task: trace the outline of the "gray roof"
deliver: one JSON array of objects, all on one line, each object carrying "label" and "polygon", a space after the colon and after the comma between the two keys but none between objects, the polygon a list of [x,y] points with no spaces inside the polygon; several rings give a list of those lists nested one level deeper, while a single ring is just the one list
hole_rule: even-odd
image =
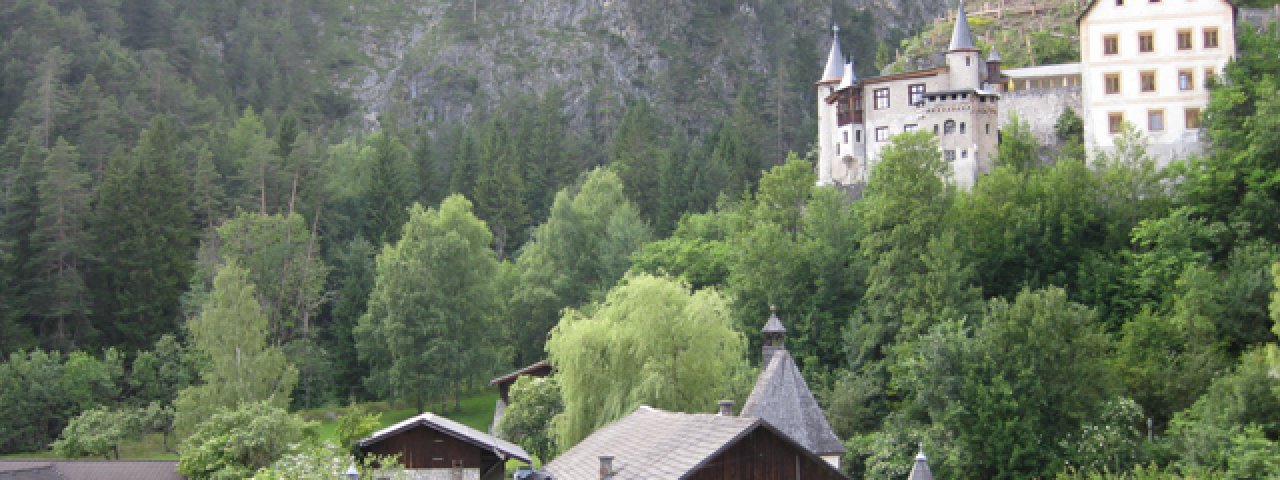
[{"label": "gray roof", "polygon": [[964,1],[960,0],[959,11],[958,11],[949,49],[951,51],[963,50],[976,48],[971,32],[964,6]]},{"label": "gray roof", "polygon": [[762,329],[762,333],[785,333],[786,331],[775,311],[773,311]]},{"label": "gray roof", "polygon": [[0,460],[0,479],[7,480],[177,480],[184,478],[177,471],[177,461],[73,461],[5,460]]},{"label": "gray roof", "polygon": [[780,348],[771,358],[767,366],[759,376],[750,395],[744,404],[741,415],[759,417],[790,437],[797,443],[819,455],[836,455],[845,453],[845,448],[833,432],[825,415],[811,392],[789,352]]},{"label": "gray roof", "polygon": [[843,68],[844,58],[840,48],[838,37],[839,26],[833,26],[833,36],[832,44],[824,71],[823,75],[820,81],[822,82],[839,81],[843,73]]},{"label": "gray roof", "polygon": [[915,457],[915,462],[906,480],[933,480],[933,476],[927,461],[927,458],[922,451]]},{"label": "gray roof", "polygon": [[706,463],[757,428],[766,428],[810,457],[816,462],[827,465],[825,461],[805,449],[759,418],[671,412],[643,405],[633,413],[598,430],[543,467],[555,479],[593,479],[599,477],[599,456],[613,456],[614,480],[651,479],[680,479],[695,473]]},{"label": "gray roof", "polygon": [[528,453],[519,446],[438,415],[428,412],[410,418],[380,430],[368,437],[359,441],[358,445],[363,448],[370,446],[392,436],[411,429],[421,427],[430,428],[494,453],[502,459],[515,458],[530,464],[534,463]]},{"label": "gray roof", "polygon": [[990,62],[1001,62],[1002,58],[996,47],[992,46],[990,50],[989,55],[987,61]]}]

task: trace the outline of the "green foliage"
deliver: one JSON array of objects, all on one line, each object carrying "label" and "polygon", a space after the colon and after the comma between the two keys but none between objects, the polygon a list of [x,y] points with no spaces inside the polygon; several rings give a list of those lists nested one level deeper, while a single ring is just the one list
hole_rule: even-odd
[{"label": "green foliage", "polygon": [[[1234,373],[1216,379],[1205,394],[1190,408],[1179,413],[1174,417],[1169,435],[1180,452],[1179,463],[1186,469],[1202,468],[1219,471],[1243,468],[1232,463],[1242,461],[1253,462],[1253,459],[1238,458],[1238,448],[1276,451],[1275,440],[1280,434],[1280,381],[1276,378],[1268,363],[1265,349],[1254,349],[1244,354]],[[1262,478],[1248,475],[1234,475],[1229,478]],[[1271,461],[1271,472],[1279,473]]]},{"label": "green foliage", "polygon": [[181,445],[177,470],[186,477],[197,480],[212,479],[241,479],[251,477],[257,470],[269,466],[289,451],[289,446],[299,440],[308,424],[299,418],[265,401],[249,401],[234,407],[219,409],[200,421],[188,439]]},{"label": "green foliage", "polygon": [[214,286],[199,315],[187,324],[192,350],[201,356],[203,361],[199,368],[200,383],[181,390],[175,402],[177,430],[185,437],[198,434],[196,426],[219,410],[257,402],[278,407],[287,406],[298,377],[297,369],[291,365],[280,348],[270,343],[268,319],[259,304],[247,271],[233,262],[220,268],[214,280]]},{"label": "green foliage", "polygon": [[512,401],[504,412],[498,429],[504,437],[513,440],[535,456],[545,462],[555,457],[558,452],[553,431],[553,418],[565,409],[558,379],[554,376],[548,377],[536,377],[522,376],[515,381],[510,390],[509,395]]},{"label": "green foliage", "polygon": [[335,431],[338,446],[352,455],[359,454],[358,442],[378,430],[381,425],[379,419],[380,415],[376,413],[369,413],[362,409],[354,407],[339,419]]},{"label": "green foliage", "polygon": [[186,351],[173,335],[166,334],[159,339],[152,350],[139,352],[134,360],[128,379],[128,384],[132,391],[131,397],[139,403],[158,402],[162,404],[171,404],[178,392],[191,384],[196,375],[188,358]]},{"label": "green foliage", "polygon": [[491,314],[498,303],[493,280],[498,265],[493,251],[489,249],[492,236],[485,224],[472,213],[471,203],[461,196],[454,195],[445,199],[439,209],[424,209],[416,203],[409,211],[409,219],[398,242],[384,247],[377,259],[377,278],[368,303],[368,311],[360,318],[355,333],[360,358],[374,366],[366,380],[367,387],[390,397],[414,399],[420,411],[429,397],[439,399],[443,410],[447,396],[451,393],[457,405],[463,382],[491,373],[506,360],[496,341],[504,337]]},{"label": "green foliage", "polygon": [[59,456],[69,458],[89,456],[101,456],[107,459],[120,459],[120,444],[127,440],[136,440],[146,433],[161,432],[167,436],[172,427],[173,412],[171,408],[160,406],[157,402],[143,407],[128,407],[115,409],[100,407],[86,410],[71,420],[63,430],[59,439],[51,444],[54,453]]},{"label": "green foliage", "polygon": [[291,446],[288,452],[280,456],[274,463],[257,471],[251,478],[258,480],[328,480],[336,478],[343,478],[350,468],[355,467],[361,478],[372,478],[392,480],[400,480],[412,478],[402,466],[398,458],[379,455],[354,456],[335,444],[328,442],[315,445]]},{"label": "green foliage", "polygon": [[1027,172],[1039,164],[1037,150],[1038,146],[1028,124],[1021,120],[1016,114],[1001,128],[1000,139],[996,159],[996,165],[1007,167],[1019,172]]},{"label": "green foliage", "polygon": [[547,349],[550,362],[557,366],[565,410],[553,419],[556,444],[563,450],[575,444],[595,429],[629,413],[642,404],[677,411],[705,411],[737,387],[732,384],[743,370],[744,338],[732,325],[726,300],[715,290],[689,291],[688,287],[677,281],[643,274],[629,277],[611,291],[603,302],[585,310],[568,309],[548,340]]},{"label": "green foliage", "polygon": [[70,419],[82,411],[113,402],[120,396],[123,369],[121,356],[112,349],[100,360],[83,352],[75,352],[65,358],[60,353],[35,350],[30,352],[16,352],[10,355],[7,362],[0,364],[0,427],[0,452],[29,452],[44,449],[52,442]]}]

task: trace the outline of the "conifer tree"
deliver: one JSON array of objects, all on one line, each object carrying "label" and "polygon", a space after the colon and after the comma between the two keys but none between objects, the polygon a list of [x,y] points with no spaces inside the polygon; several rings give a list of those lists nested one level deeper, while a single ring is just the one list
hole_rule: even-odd
[{"label": "conifer tree", "polygon": [[88,320],[91,304],[85,281],[85,273],[92,243],[86,230],[89,213],[88,174],[80,170],[77,150],[60,137],[45,157],[42,177],[38,187],[39,199],[39,212],[32,242],[38,249],[38,255],[34,259],[38,276],[32,294],[32,308],[41,318],[39,330],[42,337],[49,339],[50,345],[65,349],[74,348],[78,340],[88,336],[91,330]]}]

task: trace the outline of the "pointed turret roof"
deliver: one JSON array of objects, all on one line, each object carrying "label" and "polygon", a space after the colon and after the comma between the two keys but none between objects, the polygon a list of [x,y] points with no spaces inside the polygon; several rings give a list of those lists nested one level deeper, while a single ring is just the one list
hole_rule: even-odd
[{"label": "pointed turret roof", "polygon": [[782,324],[777,314],[777,307],[771,305],[771,314],[761,331],[763,333],[785,333],[786,329]]},{"label": "pointed turret roof", "polygon": [[844,58],[840,48],[838,37],[839,27],[833,25],[833,38],[825,69],[820,81],[822,83],[839,81],[843,72],[843,64]]},{"label": "pointed turret roof", "polygon": [[967,18],[963,0],[959,1],[959,7],[949,49],[950,51],[967,50],[976,49]]},{"label": "pointed turret roof", "polygon": [[915,462],[906,480],[933,480],[933,476],[922,448],[921,449],[915,458]]},{"label": "pointed turret roof", "polygon": [[852,86],[857,79],[854,67],[853,58],[851,56],[844,65],[841,81],[837,89],[842,90]]},{"label": "pointed turret roof", "polygon": [[799,444],[819,455],[842,455],[846,450],[832,430],[829,423],[788,351],[782,348],[771,356],[767,366],[760,375],[742,409],[741,416],[761,418]]},{"label": "pointed turret roof", "polygon": [[987,62],[1002,62],[1002,58],[996,47],[992,46],[990,50]]}]

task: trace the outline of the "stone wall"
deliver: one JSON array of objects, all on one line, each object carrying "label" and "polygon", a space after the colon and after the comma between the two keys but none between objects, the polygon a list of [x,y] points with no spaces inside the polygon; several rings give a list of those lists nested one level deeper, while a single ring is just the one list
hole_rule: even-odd
[{"label": "stone wall", "polygon": [[1040,147],[1042,160],[1051,161],[1053,155],[1061,147],[1055,131],[1056,121],[1066,108],[1071,108],[1080,116],[1083,107],[1081,87],[1077,85],[1063,87],[1006,92],[1001,94],[999,113],[999,123],[1002,127],[1009,122],[1014,114],[1025,123],[1029,124],[1031,131]]}]

